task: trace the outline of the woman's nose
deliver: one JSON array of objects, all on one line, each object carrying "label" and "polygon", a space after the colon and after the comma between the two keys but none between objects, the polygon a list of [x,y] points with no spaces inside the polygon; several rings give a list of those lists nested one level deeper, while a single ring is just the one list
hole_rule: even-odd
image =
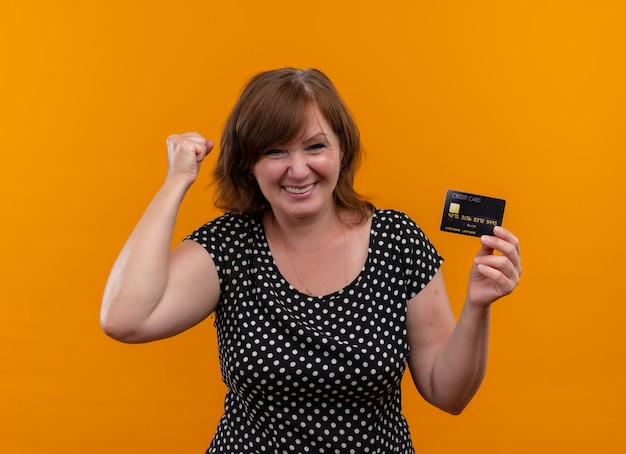
[{"label": "woman's nose", "polygon": [[291,177],[298,179],[302,179],[309,175],[309,170],[307,156],[303,153],[297,152],[290,155],[289,166],[289,173]]}]

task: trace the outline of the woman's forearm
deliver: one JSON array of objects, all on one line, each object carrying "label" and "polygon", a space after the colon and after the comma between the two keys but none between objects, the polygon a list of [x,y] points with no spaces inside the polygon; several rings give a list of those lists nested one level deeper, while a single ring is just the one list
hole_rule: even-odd
[{"label": "woman's forearm", "polygon": [[466,302],[457,324],[451,336],[435,362],[432,372],[432,399],[437,406],[453,414],[458,414],[465,408],[480,386],[484,377],[487,365],[490,318],[490,307],[474,307]]},{"label": "woman's forearm", "polygon": [[189,186],[182,181],[167,180],[153,199],[122,249],[113,266],[104,291],[101,313],[101,324],[106,333],[115,337],[120,337],[146,320],[158,304],[165,291],[168,278],[168,264],[173,230],[180,205]]}]

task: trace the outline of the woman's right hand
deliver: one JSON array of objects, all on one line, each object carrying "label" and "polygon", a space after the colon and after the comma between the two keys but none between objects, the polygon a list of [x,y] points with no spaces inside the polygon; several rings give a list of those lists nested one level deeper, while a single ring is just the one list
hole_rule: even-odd
[{"label": "woman's right hand", "polygon": [[167,139],[168,159],[168,168],[167,179],[182,179],[187,185],[191,185],[197,178],[201,163],[206,156],[210,153],[214,145],[213,141],[205,139],[202,135],[193,132],[172,135]]}]

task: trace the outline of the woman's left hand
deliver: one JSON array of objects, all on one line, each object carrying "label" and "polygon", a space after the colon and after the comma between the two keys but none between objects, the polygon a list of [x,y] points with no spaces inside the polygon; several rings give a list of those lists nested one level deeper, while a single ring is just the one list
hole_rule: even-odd
[{"label": "woman's left hand", "polygon": [[494,227],[494,236],[482,235],[481,240],[482,246],[476,257],[470,275],[467,297],[467,302],[476,307],[486,307],[498,299],[512,292],[519,282],[522,273],[519,241],[512,233],[502,227]]}]

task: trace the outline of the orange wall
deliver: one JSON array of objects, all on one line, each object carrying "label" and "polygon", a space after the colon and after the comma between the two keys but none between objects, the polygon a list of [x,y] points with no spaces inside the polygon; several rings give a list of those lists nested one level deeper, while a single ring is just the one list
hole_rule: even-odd
[{"label": "orange wall", "polygon": [[[522,239],[524,274],[520,289],[494,308],[490,366],[485,384],[466,412],[455,418],[428,407],[406,381],[405,407],[418,453],[488,453],[617,452],[626,446],[622,412],[626,402],[624,266],[624,176],[626,76],[624,55],[626,10],[622,1],[400,1],[376,2],[323,0],[301,3],[286,1],[88,2],[6,1],[0,12],[1,109],[0,346],[0,453],[201,453],[213,434],[223,398],[211,321],[173,339],[136,347],[113,342],[99,332],[98,313],[103,285],[116,254],[165,174],[165,139],[171,133],[195,130],[215,139],[245,79],[260,70],[282,66],[319,67],[331,76],[349,103],[360,126],[368,156],[357,185],[381,207],[401,208],[417,220],[447,259],[444,269],[455,311],[461,308],[467,271],[478,244],[475,240],[438,231],[445,189],[454,188],[508,199],[505,224]],[[207,185],[213,155],[182,208],[175,241],[215,215]]]}]

